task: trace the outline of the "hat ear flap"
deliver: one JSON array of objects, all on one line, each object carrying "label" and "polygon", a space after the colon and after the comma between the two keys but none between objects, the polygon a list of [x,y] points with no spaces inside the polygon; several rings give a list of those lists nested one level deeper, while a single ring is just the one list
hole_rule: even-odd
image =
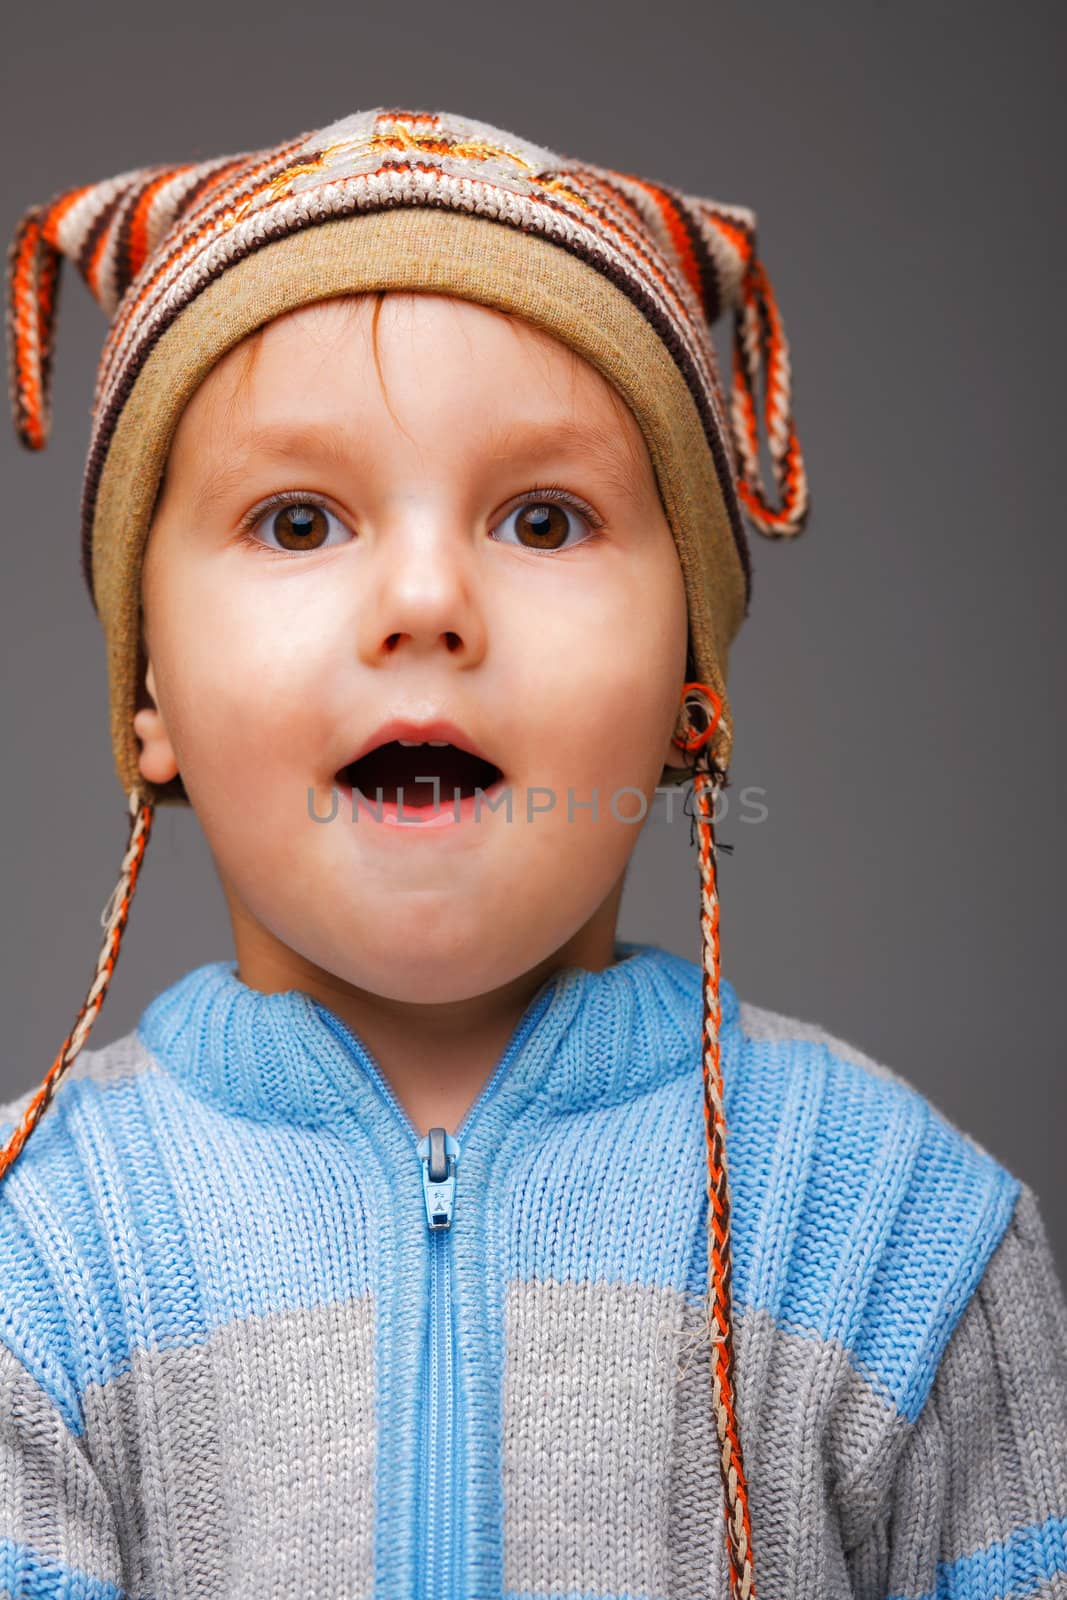
[{"label": "hat ear flap", "polygon": [[65,191],[44,205],[34,206],[22,216],[8,251],[7,332],[10,396],[16,434],[27,449],[42,450],[48,442],[51,420],[51,378],[59,284],[63,258],[72,261],[108,318],[112,318],[127,290],[172,224],[216,178],[236,163],[232,158],[193,165],[142,167],[100,182]]},{"label": "hat ear flap", "polygon": [[[749,210],[685,195],[683,200],[703,248],[699,253],[706,264],[699,285],[710,324],[725,310],[731,310],[734,318],[732,383],[729,406],[730,431],[738,468],[738,498],[751,526],[769,537],[790,537],[802,532],[810,507],[806,473],[793,419],[789,346],[768,275],[758,256],[755,214]],[[760,419],[773,471],[777,504],[764,488],[760,465]],[[763,387],[762,408],[756,396]]]},{"label": "hat ear flap", "polygon": [[[771,285],[757,252],[757,219],[753,210],[686,193],[668,184],[612,173],[610,187],[626,198],[674,262],[710,328],[727,312],[734,317],[732,381],[728,407],[728,437],[741,507],[753,528],[770,537],[794,536],[803,529],[809,510],[807,478],[793,421],[789,349]],[[761,415],[777,493],[776,505],[763,486],[760,465],[760,421]],[[756,396],[762,384],[764,392],[761,411]]]},{"label": "hat ear flap", "polygon": [[27,449],[43,450],[50,430],[51,416],[50,396],[53,344],[61,255],[44,235],[42,226],[43,208],[33,208],[21,218],[8,254],[7,338],[10,399],[16,435]]}]

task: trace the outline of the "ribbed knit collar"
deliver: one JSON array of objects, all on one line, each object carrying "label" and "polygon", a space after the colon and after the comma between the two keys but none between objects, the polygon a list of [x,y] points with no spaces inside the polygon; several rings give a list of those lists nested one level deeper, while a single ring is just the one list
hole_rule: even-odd
[{"label": "ribbed knit collar", "polygon": [[[245,984],[236,974],[236,960],[201,964],[158,995],[143,1012],[136,1032],[158,1063],[198,1096],[241,1116],[306,1125],[333,1120],[339,1113],[381,1106],[382,1073],[364,1043],[330,1009],[298,989],[266,994]],[[572,1108],[629,1099],[682,1072],[698,1070],[702,996],[700,967],[659,947],[619,941],[616,964],[598,972],[571,965],[553,972],[527,1004],[497,1069],[535,1093]],[[720,980],[723,1041],[737,1021],[738,1001],[731,984]]]}]

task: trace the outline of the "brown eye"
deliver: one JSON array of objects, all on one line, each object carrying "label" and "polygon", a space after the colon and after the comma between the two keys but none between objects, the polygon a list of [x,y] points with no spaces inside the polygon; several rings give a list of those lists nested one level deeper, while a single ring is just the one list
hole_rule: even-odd
[{"label": "brown eye", "polygon": [[591,530],[591,516],[580,508],[578,503],[569,499],[547,497],[527,500],[510,512],[501,524],[500,528],[514,527],[514,538],[503,538],[500,542],[517,544],[523,548],[553,551],[581,543]]},{"label": "brown eye", "polygon": [[566,540],[569,529],[569,520],[564,509],[557,504],[541,503],[529,505],[523,508],[517,520],[517,530],[521,538],[528,538],[537,548],[557,548]]},{"label": "brown eye", "polygon": [[328,519],[320,507],[309,505],[291,505],[274,512],[270,519],[271,530],[284,549],[303,549],[316,548],[324,542],[329,532]]},{"label": "brown eye", "polygon": [[350,536],[349,531],[332,512],[318,502],[294,499],[279,500],[265,508],[246,525],[246,536],[270,549],[293,552],[318,550],[329,544],[341,543]]}]

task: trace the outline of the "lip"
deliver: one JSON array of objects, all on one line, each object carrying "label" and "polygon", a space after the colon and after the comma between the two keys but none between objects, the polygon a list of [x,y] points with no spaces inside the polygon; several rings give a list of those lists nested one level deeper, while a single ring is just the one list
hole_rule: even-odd
[{"label": "lip", "polygon": [[[334,781],[348,805],[352,804],[353,792],[344,775],[347,769],[381,745],[401,739],[423,742],[434,740],[446,742],[496,768],[498,776],[484,792],[490,816],[507,779],[498,763],[458,724],[444,717],[422,720],[405,717],[394,717],[381,724],[338,771]],[[468,827],[455,828],[454,824],[468,824],[482,819],[482,806],[475,796],[469,795],[435,805],[402,807],[399,803],[381,799],[365,813],[374,823],[385,824],[384,832],[394,837],[430,833],[439,836],[440,832],[468,835]]]}]

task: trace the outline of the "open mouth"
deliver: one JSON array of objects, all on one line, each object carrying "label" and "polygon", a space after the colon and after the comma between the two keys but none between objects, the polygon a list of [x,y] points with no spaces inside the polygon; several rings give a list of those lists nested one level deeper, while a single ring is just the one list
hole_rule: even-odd
[{"label": "open mouth", "polygon": [[382,744],[338,771],[337,782],[371,801],[398,804],[401,790],[404,809],[410,810],[437,805],[448,808],[455,799],[473,796],[476,790],[487,791],[504,776],[495,765],[451,744],[438,742],[414,744],[393,740]]}]

